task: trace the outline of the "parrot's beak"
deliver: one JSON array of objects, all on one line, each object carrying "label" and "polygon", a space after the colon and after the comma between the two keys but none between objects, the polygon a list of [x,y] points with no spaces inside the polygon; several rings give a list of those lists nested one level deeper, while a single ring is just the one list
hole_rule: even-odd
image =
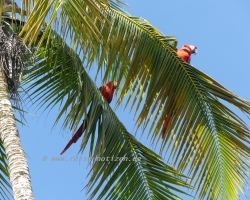
[{"label": "parrot's beak", "polygon": [[196,49],[194,49],[192,53],[195,54],[197,54],[198,50]]},{"label": "parrot's beak", "polygon": [[117,87],[118,82],[116,81],[114,81],[114,85],[113,83],[114,87]]}]

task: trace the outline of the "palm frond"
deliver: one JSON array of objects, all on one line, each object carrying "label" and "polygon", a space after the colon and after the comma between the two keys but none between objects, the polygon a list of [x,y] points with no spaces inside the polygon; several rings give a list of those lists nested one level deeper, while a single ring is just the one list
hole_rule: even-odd
[{"label": "palm frond", "polygon": [[111,25],[101,29],[104,41],[107,41],[104,47],[100,48],[99,66],[105,73],[105,77],[119,77],[118,80],[125,79],[124,85],[120,85],[123,89],[120,96],[120,103],[126,94],[130,92],[131,109],[135,107],[135,115],[140,111],[138,118],[138,128],[143,124],[144,129],[151,123],[150,132],[154,142],[158,145],[163,120],[171,115],[171,121],[160,151],[169,150],[171,159],[176,167],[182,172],[187,171],[195,181],[195,186],[199,186],[198,194],[200,198],[209,199],[225,198],[230,199],[238,199],[238,189],[244,193],[244,187],[249,184],[249,177],[247,172],[249,168],[249,159],[250,152],[248,147],[250,136],[249,128],[240,118],[222,103],[219,99],[223,99],[248,115],[250,111],[250,102],[239,97],[208,76],[194,67],[187,64],[178,57],[173,47],[176,43],[174,38],[164,36],[145,21],[138,18],[129,17],[108,8],[105,13],[109,13],[106,17]]},{"label": "palm frond", "polygon": [[[125,130],[122,124],[120,124],[118,118],[110,123],[109,119],[105,119],[100,124],[98,128],[99,134],[95,146],[95,151],[91,156],[95,159],[91,173],[91,178],[89,183],[87,186],[87,191],[92,193],[88,198],[91,199],[98,195],[98,199],[180,199],[174,192],[181,192],[180,187],[178,190],[176,186],[188,187],[182,179],[177,179],[176,175],[182,177],[174,169],[163,162],[162,158],[161,158],[153,152],[144,146]],[[100,146],[104,148],[103,154],[100,154]],[[103,162],[103,158],[108,159],[112,162]],[[103,113],[102,118],[106,118],[105,114]],[[103,128],[105,131],[105,135],[103,135]]]},{"label": "palm frond", "polygon": [[[90,154],[94,157],[117,157],[129,160],[120,162],[100,162],[96,159],[93,164],[91,179],[87,187],[87,189],[90,194],[89,198],[97,197],[99,199],[105,196],[109,199],[117,199],[119,194],[128,199],[150,199],[161,198],[179,199],[175,192],[181,192],[177,186],[188,187],[192,187],[179,177],[187,178],[163,162],[163,159],[144,146],[131,135],[127,132],[125,128],[117,118],[107,103],[103,98],[98,89],[85,71],[79,58],[55,33],[51,32],[50,37],[39,50],[36,59],[37,66],[27,71],[28,80],[27,84],[33,100],[33,104],[44,106],[48,109],[57,104],[61,104],[60,112],[57,121],[61,118],[64,113],[68,113],[64,123],[64,128],[68,127],[72,130],[80,121],[86,112],[88,105],[92,102],[92,107],[86,131],[82,143],[82,151],[86,146],[87,143],[90,139],[91,145]],[[98,123],[98,135],[94,134]],[[132,161],[136,157],[142,161],[137,160]],[[102,185],[105,189],[101,190]],[[95,187],[96,183],[99,186]]]},{"label": "palm frond", "polygon": [[[248,115],[250,103],[242,99],[223,87],[214,80],[193,67],[184,63],[175,66],[177,69],[168,69],[165,74],[171,74],[177,78],[170,78],[166,81],[162,79],[163,82],[156,80],[151,82],[155,84],[162,84],[160,92],[154,100],[152,95],[150,100],[150,93],[147,97],[145,105],[149,105],[148,100],[154,102],[154,106],[148,110],[143,110],[140,116],[151,116],[153,111],[159,104],[163,105],[158,115],[160,119],[156,125],[151,125],[151,130],[154,130],[154,140],[159,137],[158,133],[162,126],[162,118],[171,115],[171,122],[167,131],[166,137],[162,144],[162,152],[165,147],[171,152],[170,157],[177,168],[182,172],[186,170],[193,179],[195,184],[198,188],[200,198],[205,199],[237,199],[239,189],[244,193],[243,187],[249,185],[249,177],[247,172],[249,171],[249,160],[250,150],[248,146],[250,133],[248,126],[234,113],[221,102],[218,98],[222,98],[240,109]],[[148,91],[152,91],[151,87]]]},{"label": "palm frond", "polygon": [[[24,34],[24,41],[28,40],[30,44],[35,43],[41,29],[44,29],[45,33],[49,30],[46,27],[54,25],[55,30],[61,31],[63,39],[70,38],[72,43],[72,47],[78,46],[76,42],[86,41],[86,38],[89,38],[89,41],[94,41],[100,43],[101,37],[98,27],[95,26],[96,19],[103,21],[105,17],[100,9],[100,4],[102,4],[115,9],[121,11],[125,13],[125,10],[121,6],[125,2],[122,0],[117,1],[113,0],[95,0],[97,1],[81,0],[70,1],[64,0],[57,1],[43,0],[39,0],[34,3],[32,0],[32,6],[29,10],[30,15],[28,15],[28,20],[23,29],[20,35]],[[23,0],[23,8],[28,6]],[[31,9],[32,8],[32,12],[30,13]],[[42,37],[41,41],[44,39]],[[92,47],[94,47],[92,43]]]},{"label": "palm frond", "polygon": [[[119,79],[121,89],[118,105],[126,95],[131,93],[127,105],[131,102],[131,109],[135,107],[135,114],[139,114],[137,122],[138,127],[142,126],[146,128],[151,121],[150,133],[154,142],[158,145],[163,120],[171,115],[171,121],[165,138],[162,144],[161,151],[169,150],[171,159],[177,168],[182,172],[187,171],[198,188],[198,194],[200,198],[209,199],[227,198],[236,199],[238,195],[238,189],[244,192],[244,187],[248,182],[249,159],[250,152],[248,147],[250,134],[247,125],[234,113],[222,103],[221,99],[225,100],[248,115],[250,111],[250,103],[234,94],[207,75],[182,61],[176,54],[175,47],[177,43],[174,37],[165,36],[145,20],[124,14],[102,4],[96,4],[92,7],[79,1],[70,2],[63,0],[63,4],[55,3],[48,6],[44,4],[36,5],[39,12],[28,22],[33,26],[27,25],[24,29],[27,33],[24,39],[30,38],[30,43],[34,42],[52,5],[53,5],[52,20],[48,22],[44,35],[39,45],[43,49],[43,41],[51,32],[51,27],[57,18],[62,29],[58,29],[64,40],[70,36],[72,51],[82,56],[81,63],[87,68],[93,65],[95,58],[98,62],[99,70],[104,72],[104,79]],[[71,119],[66,120],[64,125],[72,127],[80,121],[94,95],[93,88],[89,84],[77,85],[78,81],[85,82],[84,77],[79,67],[75,67],[76,74],[74,80],[68,71],[64,73],[69,75],[62,78],[61,83],[52,78],[62,76],[60,71],[54,71],[49,68],[40,69],[42,74],[36,72],[34,76],[40,77],[45,71],[51,70],[56,75],[46,74],[41,83],[50,77],[48,84],[42,85],[40,89],[44,89],[48,85],[54,88],[42,99],[47,101],[53,97],[54,102],[50,100],[50,105],[61,101],[68,93],[70,99],[63,108],[59,118],[70,105],[76,105],[72,107]],[[59,94],[59,98],[54,98],[59,87],[64,88]],[[75,116],[73,110],[77,108],[79,115]],[[84,95],[79,97],[79,91],[85,91]],[[43,66],[47,65],[47,61],[40,61]],[[59,67],[66,66],[67,60],[62,59],[65,64]],[[48,58],[53,63],[52,54]],[[36,24],[35,21],[39,15],[39,20]],[[68,86],[68,80],[73,80]],[[60,11],[59,18],[56,10]],[[91,97],[86,100],[86,95]],[[75,87],[74,92],[70,89]],[[77,107],[81,104],[81,109]]]}]

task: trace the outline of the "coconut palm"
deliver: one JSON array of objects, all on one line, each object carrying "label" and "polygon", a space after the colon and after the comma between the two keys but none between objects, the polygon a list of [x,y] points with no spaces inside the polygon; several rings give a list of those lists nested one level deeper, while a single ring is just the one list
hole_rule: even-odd
[{"label": "coconut palm", "polygon": [[[62,0],[51,1],[47,0],[28,1],[22,1],[22,7],[25,11],[27,17],[21,12],[21,20],[26,22],[19,35],[34,51],[34,64],[25,71],[26,78],[24,83],[34,104],[44,109],[52,109],[55,104],[61,105],[61,111],[57,117],[56,122],[66,113],[64,128],[75,129],[86,112],[90,103],[96,109],[92,109],[86,131],[83,137],[80,151],[85,150],[87,142],[91,143],[89,153],[93,157],[128,157],[129,161],[136,157],[140,157],[140,161],[132,162],[103,162],[93,161],[90,181],[86,187],[90,198],[119,199],[174,199],[178,197],[172,191],[179,191],[177,185],[189,187],[179,176],[184,176],[179,173],[185,173],[191,178],[190,183],[195,187],[198,198],[203,199],[237,199],[239,191],[248,188],[249,152],[250,133],[248,126],[220,100],[225,100],[249,116],[250,110],[250,103],[231,92],[209,76],[181,60],[176,54],[175,49],[177,41],[174,37],[164,35],[145,20],[140,18],[129,16],[120,6],[120,2],[104,0],[97,1],[76,0],[72,1]],[[119,81],[117,106],[129,96],[126,105],[134,109],[134,114],[138,116],[137,127],[150,128],[148,135],[151,135],[153,143],[161,145],[161,153],[170,152],[169,157],[177,171],[165,164],[160,156],[144,146],[129,133],[103,98],[94,83],[85,71],[97,64],[98,72],[102,72],[104,82],[110,79]],[[173,113],[164,141],[160,141],[162,122],[168,113]]]},{"label": "coconut palm", "polygon": [[[12,28],[12,27],[7,21],[1,21],[0,28],[0,46],[1,50],[0,59],[0,126],[1,152],[1,157],[2,165],[1,170],[5,176],[1,176],[1,192],[2,198],[8,198],[9,184],[5,177],[9,177],[11,182],[15,199],[34,199],[32,192],[29,171],[27,161],[23,150],[21,144],[14,114],[13,109],[20,110],[19,103],[18,89],[20,84],[25,66],[24,62],[28,59],[27,55],[28,49],[23,43],[21,39]],[[14,3],[14,7],[8,5],[1,2],[1,11],[0,16],[3,18],[9,15],[5,13],[12,9],[16,10],[17,8]],[[6,158],[8,161],[8,170],[6,170]]]},{"label": "coconut palm", "polygon": [[[82,89],[83,79],[90,84],[88,90],[95,86],[88,76],[85,72],[80,59],[57,33],[50,28],[50,35],[47,35],[46,29],[44,32],[39,29],[39,37],[35,43],[30,49],[36,49],[32,58],[28,49],[17,34],[25,22],[3,12],[3,19],[0,31],[2,55],[1,54],[0,81],[0,97],[1,101],[0,105],[1,117],[0,127],[1,139],[3,146],[6,151],[6,156],[3,152],[3,158],[5,155],[8,161],[11,181],[14,195],[14,199],[34,199],[32,192],[31,183],[26,159],[21,145],[19,136],[15,121],[13,110],[13,103],[21,103],[20,102],[18,90],[24,72],[27,79],[23,82],[29,84],[38,77],[38,84],[50,85],[54,78],[58,78],[57,74],[65,73],[65,77],[64,81],[72,78],[75,79],[68,89],[60,80],[56,85],[60,88],[68,90],[62,97],[63,98],[69,94],[68,92],[77,94],[76,90],[80,89],[81,96],[87,91]],[[119,148],[120,153],[113,149],[113,155],[121,157],[126,156],[127,165],[122,164],[113,166],[107,162],[104,166],[99,166],[97,161],[92,169],[99,172],[99,168],[107,168],[106,172],[116,172],[113,176],[113,181],[120,182],[120,186],[113,189],[120,190],[125,188],[121,185],[125,181],[134,180],[134,184],[139,183],[147,191],[144,195],[134,192],[142,189],[130,184],[130,191],[125,191],[124,196],[128,192],[135,196],[146,197],[157,196],[161,197],[162,195],[171,198],[177,198],[176,194],[172,193],[173,190],[181,192],[176,188],[171,188],[170,184],[188,187],[192,187],[179,177],[185,177],[169,166],[164,163],[162,158],[145,147],[130,134],[126,130],[117,118],[114,124],[108,124],[109,128],[105,128],[108,134],[106,134],[108,138],[112,132],[116,131],[117,136],[115,140],[119,141],[116,146]],[[90,96],[93,96],[91,100],[94,106],[100,110],[96,113],[90,115],[97,118],[95,121],[99,119],[106,120],[112,116],[116,116],[101,98],[99,92],[93,88],[92,93],[88,92]],[[103,147],[94,151],[95,156],[104,155],[112,155],[104,147],[113,140],[100,140],[98,147]],[[44,82],[40,72],[47,74],[54,73],[55,77]],[[84,106],[91,101],[86,101],[73,104],[84,111]],[[137,160],[132,160],[139,156],[149,163],[144,166]],[[133,174],[132,178],[129,173],[117,174],[122,169],[130,169]],[[166,190],[162,194],[155,187],[156,182]],[[90,189],[97,182],[93,179],[89,184]],[[154,180],[149,177],[156,173]],[[28,89],[32,89],[34,85],[31,84]],[[15,13],[15,6],[11,12]],[[45,88],[40,88],[42,93]],[[108,112],[108,117],[103,113]],[[39,87],[35,87],[35,93]],[[57,103],[61,100],[59,96]],[[94,126],[96,122],[89,125]],[[100,9],[95,5],[95,9]],[[49,102],[44,99],[44,103]],[[91,195],[95,195],[94,191]],[[50,27],[46,24],[45,27]],[[9,99],[14,99],[13,102]],[[2,178],[3,182],[6,179]]]}]

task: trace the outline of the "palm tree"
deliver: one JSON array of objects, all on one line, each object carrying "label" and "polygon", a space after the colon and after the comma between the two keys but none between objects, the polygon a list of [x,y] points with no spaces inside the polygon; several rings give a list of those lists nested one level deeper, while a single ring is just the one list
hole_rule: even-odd
[{"label": "palm tree", "polygon": [[[87,189],[90,199],[94,197],[110,199],[174,199],[178,197],[171,190],[179,191],[177,185],[191,187],[187,183],[175,175],[185,177],[179,173],[186,173],[191,178],[190,182],[195,188],[200,199],[238,199],[238,189],[242,191],[248,184],[249,159],[250,151],[249,147],[250,131],[246,124],[241,119],[222,103],[221,99],[230,103],[248,115],[250,111],[250,103],[234,94],[207,75],[184,62],[176,55],[175,48],[177,41],[174,37],[165,36],[143,19],[129,16],[115,1],[94,1],[78,0],[72,1],[60,0],[62,1],[37,0],[35,5],[30,1],[23,1],[23,7],[26,11],[27,21],[18,35],[35,50],[34,57],[36,65],[28,68],[24,75],[28,78],[24,82],[34,103],[46,108],[51,108],[57,104],[61,104],[61,111],[57,118],[56,122],[66,113],[64,128],[75,129],[86,112],[91,102],[94,108],[91,113],[87,130],[83,137],[80,151],[85,150],[87,142],[91,143],[89,152],[91,157],[127,157],[131,160],[135,157],[141,157],[140,162],[93,162],[90,179]],[[135,112],[138,116],[137,127],[149,128],[153,143],[158,144],[163,120],[168,113],[173,113],[172,119],[165,138],[161,144],[161,153],[170,150],[170,159],[177,171],[165,164],[160,156],[144,146],[128,132],[102,97],[94,83],[85,71],[98,62],[98,71],[103,72],[103,81],[116,79],[120,82],[117,106],[125,99],[126,94],[130,94],[127,104],[131,101],[131,109],[135,107]],[[21,15],[21,20],[26,19]]]},{"label": "palm tree", "polygon": [[[3,152],[3,156],[8,160],[9,174],[12,185],[14,195],[14,199],[34,199],[32,191],[27,161],[24,154],[20,141],[19,134],[15,123],[15,119],[13,111],[13,103],[20,103],[18,90],[24,70],[27,78],[24,82],[28,83],[37,77],[44,69],[48,73],[66,72],[65,78],[77,77],[72,83],[73,88],[69,88],[70,90],[80,88],[84,77],[90,84],[89,90],[94,85],[82,68],[82,64],[78,56],[69,48],[58,34],[51,29],[49,37],[46,32],[39,31],[40,36],[42,35],[41,43],[38,43],[39,38],[32,47],[36,48],[35,57],[36,66],[30,56],[26,57],[27,49],[26,45],[22,43],[21,37],[17,36],[17,34],[24,23],[12,16],[5,14],[6,10],[3,10],[3,19],[0,31],[2,56],[1,54],[0,81],[0,130],[3,147],[6,151],[6,156]],[[119,146],[122,153],[127,152],[126,158],[130,159],[129,165],[121,165],[118,167],[124,169],[129,167],[134,173],[134,178],[136,184],[138,181],[143,182],[142,186],[146,189],[154,190],[152,183],[148,183],[149,177],[153,172],[158,171],[161,176],[150,182],[159,181],[166,190],[163,194],[171,198],[178,197],[173,194],[168,186],[169,183],[186,187],[192,187],[176,176],[185,177],[171,167],[166,165],[160,157],[142,145],[132,136],[128,133],[118,119],[113,126],[119,125],[119,132],[122,132],[131,143],[128,147],[125,143],[125,138],[121,138],[121,134],[117,135],[116,140],[121,141],[117,145]],[[101,112],[97,118],[103,118],[105,116],[102,112],[108,109],[110,114],[112,112],[105,102],[101,100],[98,91],[93,88],[92,93],[94,90],[92,101],[93,105],[101,102],[101,105],[98,106]],[[143,166],[136,160],[132,159],[142,153],[144,159],[148,162],[147,166]],[[119,173],[118,178],[122,178],[130,181],[131,178],[127,172],[121,176]],[[106,165],[109,169],[106,171],[116,171],[118,166],[109,167],[110,165]],[[152,192],[149,191],[142,196],[150,197]],[[65,86],[59,80],[58,85],[61,88]],[[103,151],[96,151],[96,156],[104,153]],[[1,170],[7,174],[6,170],[6,162],[4,162],[5,168]],[[63,63],[63,56],[66,56],[66,63]],[[15,14],[15,6],[10,11]],[[77,62],[71,68],[71,62]],[[52,65],[57,67],[54,72]],[[134,187],[133,190],[137,190],[141,188]],[[51,79],[48,78],[49,82],[44,83],[48,85]],[[47,60],[48,56],[53,60]],[[96,164],[95,169],[100,168]],[[77,72],[75,67],[80,68]],[[43,82],[40,77],[39,83]],[[15,99],[12,103],[10,99]],[[82,104],[78,104],[81,106],[89,102]],[[151,164],[150,159],[154,161]],[[178,191],[178,189],[174,188],[172,189]],[[99,9],[96,5],[95,9]],[[29,88],[33,88],[32,84]],[[105,154],[109,154],[108,150]],[[91,183],[95,183],[94,179]],[[6,179],[2,178],[3,182]],[[85,92],[87,90],[80,90]],[[133,146],[133,152],[131,149]]]},{"label": "palm tree", "polygon": [[[17,90],[19,87],[25,65],[24,62],[28,48],[23,43],[20,37],[19,38],[7,21],[2,21],[0,29],[0,39],[1,37],[0,45],[1,49],[0,62],[0,128],[1,148],[6,151],[6,155],[2,150],[2,161],[5,166],[6,159],[8,160],[9,172],[2,167],[0,171],[5,172],[5,176],[9,176],[12,186],[15,199],[34,199],[31,184],[28,166],[24,151],[23,151],[20,140],[13,109],[17,109],[20,110],[20,107],[15,107],[14,104],[18,106],[19,98]],[[5,196],[1,195],[7,198],[6,192],[8,189],[5,185],[9,186],[8,183],[2,175],[1,178],[4,182],[4,192]],[[5,13],[11,8],[3,4],[1,11]],[[15,5],[12,9],[16,9]]]}]

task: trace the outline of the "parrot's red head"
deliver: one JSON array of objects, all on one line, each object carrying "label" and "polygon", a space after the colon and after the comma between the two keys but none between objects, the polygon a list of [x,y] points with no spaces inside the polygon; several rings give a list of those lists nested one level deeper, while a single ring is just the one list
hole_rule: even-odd
[{"label": "parrot's red head", "polygon": [[103,86],[100,88],[102,94],[109,104],[112,100],[113,96],[115,90],[117,86],[118,81],[117,83],[117,81],[112,82],[114,81],[110,81],[108,82]]},{"label": "parrot's red head", "polygon": [[114,81],[110,81],[105,84],[110,88],[113,87],[111,88],[116,89],[118,82],[116,81],[112,82]]},{"label": "parrot's red head", "polygon": [[186,48],[190,49],[191,54],[196,54],[198,51],[196,46],[192,45],[184,45],[184,47],[188,47]]}]

